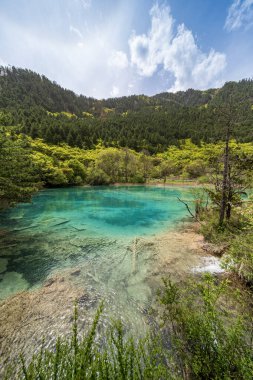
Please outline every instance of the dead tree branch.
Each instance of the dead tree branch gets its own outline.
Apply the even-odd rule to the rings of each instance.
[[[195,216],[190,209],[189,205],[178,197],[177,198],[180,202],[184,204],[187,210],[191,216],[193,219],[194,217],[194,220],[201,224],[202,224],[198,218],[196,214]]]

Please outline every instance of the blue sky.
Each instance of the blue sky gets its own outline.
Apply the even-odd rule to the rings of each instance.
[[[102,98],[143,93],[149,95],[165,91],[177,91],[189,88],[203,89],[220,86],[227,81],[253,77],[253,0],[166,0],[162,1],[140,0],[0,0],[0,64],[28,68],[46,76],[65,87],[88,96]]]

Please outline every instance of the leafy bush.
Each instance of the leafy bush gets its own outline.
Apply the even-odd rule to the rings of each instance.
[[[243,279],[250,284],[253,284],[253,232],[236,236],[233,241],[232,241],[227,254],[225,258],[224,263],[226,268],[233,271],[239,275]]]
[[[109,177],[103,170],[93,166],[89,168],[87,172],[87,180],[88,184],[97,186],[98,185],[106,185],[110,183],[111,181]]]
[[[77,380],[90,379],[149,380],[163,379],[174,380],[212,380],[232,379],[251,380],[253,376],[252,325],[247,315],[236,316],[236,311],[225,303],[225,295],[231,292],[227,281],[218,282],[208,274],[198,282],[183,284],[179,287],[169,280],[164,280],[164,287],[161,291],[159,296],[162,307],[162,317],[163,323],[161,330],[157,330],[143,338],[134,338],[127,334],[122,322],[113,322],[106,332],[98,323],[104,306],[99,307],[90,331],[79,340],[77,325],[78,312],[75,306],[72,338],[68,339],[58,339],[52,351],[42,347],[38,353],[34,355],[31,361],[27,363],[25,358],[21,356],[20,364],[10,366],[6,372],[5,379],[46,380]]]
[[[33,380],[42,379],[47,380],[52,379],[56,380],[111,379],[117,379],[121,380],[130,379],[134,380],[145,379],[156,379],[167,378],[165,366],[162,361],[163,357],[156,339],[144,338],[139,340],[135,340],[131,337],[126,337],[125,331],[121,322],[114,322],[105,335],[98,338],[98,331],[99,321],[102,311],[103,306],[100,306],[94,319],[93,325],[88,333],[82,339],[78,340],[77,317],[77,309],[75,306],[72,338],[69,340],[58,338],[54,350],[50,351],[42,347],[39,353],[34,356],[30,363],[26,364],[25,358],[21,355],[21,365],[18,371],[13,367],[9,367],[6,372],[5,379],[13,379],[16,371],[18,379]]]
[[[253,379],[252,321],[245,316],[235,316],[235,310],[229,310],[224,304],[224,296],[228,290],[228,281],[222,281],[219,285],[211,275],[206,275],[203,280],[186,287],[184,291],[179,291],[178,287],[169,280],[164,281],[165,286],[161,294],[161,302],[164,307],[164,329],[170,339],[171,349],[168,353],[172,364],[172,372],[178,374],[178,379],[244,379]]]
[[[32,156],[31,146],[29,140],[24,136],[18,136],[7,133],[4,129],[0,129],[0,208],[9,206],[19,202],[25,202],[30,201],[31,197],[40,187],[40,178],[38,178]]]

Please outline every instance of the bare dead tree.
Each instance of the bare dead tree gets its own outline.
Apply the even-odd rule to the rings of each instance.
[[[231,150],[230,146],[231,138],[236,136],[236,127],[238,126],[238,122],[246,121],[247,115],[248,104],[242,99],[236,101],[231,94],[217,107],[213,109],[217,119],[217,123],[223,127],[225,136],[224,152],[222,158],[222,165],[218,164],[215,169],[216,169],[215,178],[213,182],[215,186],[215,190],[216,194],[213,195],[211,190],[207,190],[211,195],[212,200],[219,206],[219,227],[224,224],[225,219],[229,220],[231,216],[232,205],[235,202],[236,194],[241,196],[247,187],[246,181],[243,181],[245,172],[249,167],[248,164],[244,165],[249,158],[243,160],[241,157],[235,157],[235,154]]]
[[[201,224],[201,222],[198,217],[199,213],[198,214],[197,207],[199,206],[195,207],[195,214],[192,212],[188,204],[184,201],[178,197],[177,198],[178,200],[185,205],[186,208],[189,213],[194,220]],[[197,202],[196,200],[196,204],[197,206]]]
[[[232,123],[232,115],[231,104],[229,104],[229,108],[227,113],[225,113],[226,119],[227,117],[226,124],[226,132],[225,145],[224,154],[223,175],[222,186],[221,201],[219,217],[219,223],[220,227],[223,224],[227,207],[228,205],[228,200],[229,178],[229,170],[230,152],[229,145],[231,133]]]

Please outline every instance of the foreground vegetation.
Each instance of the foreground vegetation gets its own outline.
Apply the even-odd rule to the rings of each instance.
[[[253,285],[253,200],[252,195],[242,201],[241,205],[236,207],[230,220],[225,222],[225,224],[221,227],[217,224],[218,216],[217,209],[213,208],[203,211],[201,218],[201,226],[200,230],[203,234],[206,240],[220,247],[220,251],[219,255],[222,255],[222,260],[224,268],[230,272],[234,273],[237,277],[237,282],[239,278],[251,289]]]
[[[205,276],[197,282],[177,285],[166,279],[159,295],[162,322],[159,330],[152,330],[145,338],[137,337],[133,338],[121,322],[113,322],[111,326],[107,331],[103,331],[99,323],[103,307],[99,308],[94,320],[92,328],[81,338],[77,326],[77,305],[75,308],[72,339],[57,338],[53,351],[42,347],[29,362],[22,355],[19,361],[7,369],[5,379],[11,379],[15,378],[28,380],[43,379],[47,380],[92,379],[173,379],[177,380],[184,379],[240,379],[251,380],[253,375],[253,353],[252,349],[253,325],[249,310],[242,315],[236,310],[231,288],[227,280],[219,282],[209,276]],[[243,310],[244,304],[242,299],[239,307]],[[238,305],[239,296],[234,294]]]

